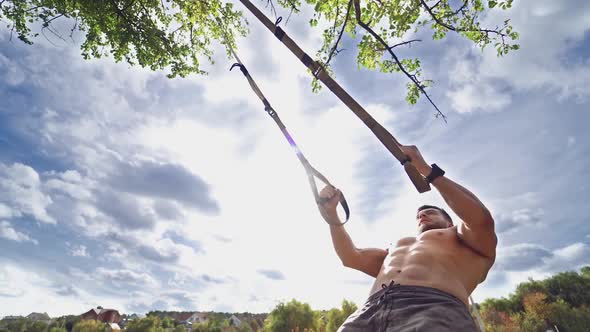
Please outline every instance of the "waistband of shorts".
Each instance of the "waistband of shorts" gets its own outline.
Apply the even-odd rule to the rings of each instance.
[[[424,286],[406,285],[396,284],[392,284],[369,296],[366,302],[372,302],[379,299],[384,293],[393,294],[397,293],[401,294],[408,293],[412,293],[427,294],[445,297],[455,301],[463,306],[467,306],[462,300],[455,296],[451,294],[435,288]]]

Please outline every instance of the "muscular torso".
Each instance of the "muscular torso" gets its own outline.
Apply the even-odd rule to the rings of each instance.
[[[456,226],[444,229],[435,229],[426,231],[415,238],[411,237],[399,239],[395,247],[390,248],[388,254],[384,260],[371,291],[371,295],[381,289],[383,284],[389,284],[392,280],[396,283],[403,285],[425,286],[435,288],[453,295],[468,305],[468,297],[478,284],[485,280],[487,273],[493,264],[493,260],[480,255],[462,243],[458,235]]]

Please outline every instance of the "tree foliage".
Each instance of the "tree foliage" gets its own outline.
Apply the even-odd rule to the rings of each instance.
[[[65,21],[69,24],[66,34],[72,37],[75,31],[81,31],[86,35],[81,47],[83,58],[99,58],[110,54],[115,60],[156,70],[167,69],[170,77],[207,73],[200,62],[204,57],[212,65],[213,42],[224,44],[229,57],[229,46],[235,48],[235,38],[247,35],[247,22],[243,13],[228,2],[221,0],[113,0],[98,1],[89,0],[0,0],[0,20],[8,22],[7,28],[21,40],[29,44],[40,34],[65,40],[65,34],[56,27],[55,22]],[[340,51],[342,37],[345,33],[357,40],[357,66],[386,73],[403,73],[408,80],[406,101],[414,105],[422,94],[438,109],[425,90],[433,81],[422,78],[421,61],[417,58],[402,58],[398,52],[400,48],[422,40],[404,40],[407,36],[425,29],[430,32],[434,40],[441,40],[450,32],[458,33],[483,49],[492,43],[499,56],[519,48],[514,42],[518,37],[508,19],[496,27],[481,27],[481,18],[490,12],[510,8],[513,0],[387,0],[304,0],[276,0],[277,4],[292,12],[299,12],[304,4],[313,7],[313,16],[309,23],[312,27],[329,26],[322,31],[323,42],[315,58],[331,73],[330,62]],[[265,0],[257,4],[269,4],[276,14],[273,0]],[[321,87],[315,78],[312,85],[316,91]]]
[[[132,65],[139,65],[153,70],[170,69],[170,77],[185,76],[191,73],[205,74],[200,65],[199,58],[204,57],[212,63],[212,49],[211,44],[213,40],[222,40],[222,28],[227,32],[229,42],[233,42],[235,34],[245,35],[246,31],[240,15],[233,7],[231,3],[223,3],[219,0],[202,1],[198,0],[107,0],[103,1],[87,0],[7,0],[1,2],[0,19],[8,20],[7,28],[25,43],[31,44],[33,38],[42,34],[64,39],[64,31],[58,31],[54,24],[58,20],[68,19],[70,38],[76,30],[85,33],[85,39],[81,46],[82,55],[85,59],[102,57],[110,54],[118,62],[123,60]]]
[[[61,327],[52,327],[47,331],[52,332],[67,332],[67,330],[65,328]]]
[[[164,328],[173,328],[174,326],[174,320],[172,318],[168,317],[164,317],[161,322],[161,326]]]
[[[353,312],[357,310],[357,306],[352,302],[345,300],[344,299],[340,308],[334,308],[330,310],[325,314],[326,320],[326,327],[325,332],[336,332],[338,329],[344,322]]]
[[[161,323],[160,319],[156,316],[149,316],[139,319],[134,319],[126,326],[125,331],[128,332],[163,332],[166,330],[161,327]]]
[[[7,330],[7,331],[22,332],[26,331],[26,330],[28,323],[27,319],[23,317],[20,317],[22,318],[8,320],[4,319],[0,322],[0,328]]]
[[[421,61],[417,58],[403,58],[399,56],[398,49],[422,41],[418,39],[403,40],[410,34],[417,34],[424,29],[430,29],[433,40],[443,39],[450,32],[458,33],[474,43],[482,49],[491,44],[496,48],[499,57],[519,48],[514,42],[519,36],[506,19],[501,26],[491,27],[481,27],[480,18],[490,11],[499,9],[504,10],[512,7],[512,0],[489,1],[475,0],[452,1],[448,0],[391,0],[387,1],[335,0],[304,0],[314,6],[314,15],[309,24],[316,27],[321,19],[333,23],[323,31],[323,45],[316,55],[327,68],[334,54],[340,53],[338,47],[344,32],[355,38],[359,35],[357,62],[358,66],[373,70],[377,69],[384,73],[402,73],[409,79],[406,100],[411,104],[415,104],[421,95],[425,96],[438,111],[438,109],[425,90],[433,81],[422,77]],[[278,0],[281,5],[296,9],[300,6],[300,0]],[[314,89],[319,89],[319,83],[315,80]]]
[[[172,331],[173,332],[186,332],[186,330],[184,326],[180,325],[176,326]]]
[[[0,320],[0,331],[21,332],[65,332],[64,325],[65,317],[58,318],[49,323],[42,321],[35,321],[31,319],[23,317],[15,318],[11,318]]]
[[[27,332],[44,332],[48,330],[48,324],[42,321],[35,321],[30,324],[27,329]]]
[[[590,324],[590,272],[590,267],[584,267],[579,273],[571,271],[559,273],[549,278],[538,281],[530,279],[526,282],[518,285],[516,291],[507,298],[497,299],[488,299],[481,304],[481,313],[486,326],[486,330],[493,332],[508,331],[544,331],[557,325],[559,330],[568,332],[587,331]]]
[[[312,310],[309,304],[300,302],[294,299],[293,298],[290,302],[280,303],[271,311],[266,320],[265,325],[265,330],[271,332],[276,332],[289,331],[297,329],[301,331],[305,329],[310,329],[317,330],[317,313]]]
[[[221,321],[220,321],[216,319],[209,319],[208,321],[199,323],[193,324],[192,328],[192,332],[222,332]]]
[[[75,324],[72,331],[75,332],[108,332],[110,331],[110,327],[106,324],[102,322],[100,322],[96,320],[82,320]]]

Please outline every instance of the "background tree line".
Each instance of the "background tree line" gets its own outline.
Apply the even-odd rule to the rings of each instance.
[[[515,291],[506,297],[486,299],[478,306],[487,332],[544,332],[548,331],[571,332],[590,332],[590,266],[585,266],[579,272],[573,271],[562,272],[542,280],[531,279],[518,285]],[[227,313],[209,313],[207,321],[192,325],[193,332],[335,332],[348,316],[358,308],[355,304],[346,300],[342,302],[341,307],[328,310],[313,310],[309,304],[293,300],[279,303],[263,320],[259,318],[243,320],[239,326],[233,326]],[[24,318],[0,321],[0,331],[21,332],[67,332],[66,323],[73,324],[73,332],[109,332],[110,328],[107,324],[90,320],[80,321],[79,317],[70,315],[55,319],[49,324],[39,321],[35,322]],[[187,329],[162,311],[149,312],[147,317],[130,321],[122,330],[128,332],[183,332]]]
[[[590,331],[590,266],[585,266],[578,272],[571,271],[559,273],[543,280],[535,280],[531,279],[518,285],[515,291],[506,298],[494,299],[488,299],[481,303],[480,309],[482,318],[488,332],[512,331],[517,332],[544,332],[549,330],[563,332],[585,332]]]

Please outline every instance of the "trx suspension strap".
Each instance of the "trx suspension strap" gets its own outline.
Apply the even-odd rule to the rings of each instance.
[[[248,0],[240,0],[255,17],[262,23],[312,72],[314,76],[322,82],[350,109],[355,113],[376,136],[381,142],[390,152],[403,166],[410,179],[418,191],[422,193],[430,190],[430,185],[426,182],[424,178],[410,162],[410,159],[401,151],[399,142],[380,124],[367,112],[336,82],[331,78],[324,68],[308,56],[278,25],[282,19],[280,17],[274,24],[255,6]]]
[[[231,70],[235,67],[239,67],[241,71],[247,79],[252,89],[263,103],[265,110],[275,122],[284,135],[287,140],[296,153],[299,160],[303,166],[307,174],[309,183],[315,198],[316,204],[322,204],[329,199],[324,198],[320,198],[317,188],[315,180],[316,177],[327,185],[331,185],[327,178],[314,168],[305,157],[296,144],[279,117],[253,79],[227,40],[226,44],[233,56],[237,62],[232,65],[230,69]],[[336,223],[328,222],[329,224],[342,225],[346,223],[349,219],[350,213],[347,202],[342,193],[340,203],[344,210],[346,215],[346,220],[342,223]]]

